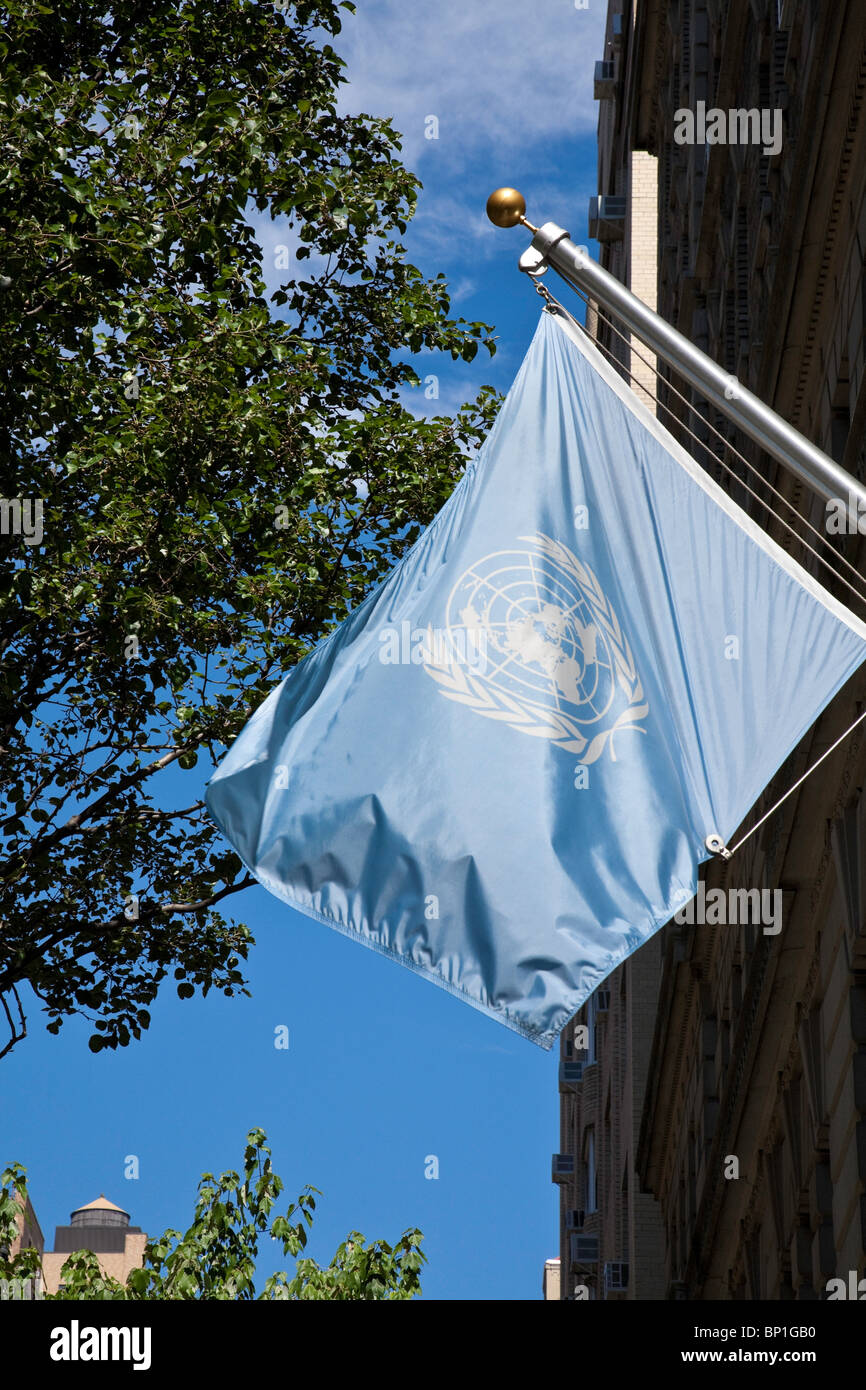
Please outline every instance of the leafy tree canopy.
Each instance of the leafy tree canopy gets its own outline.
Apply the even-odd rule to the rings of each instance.
[[[147,1243],[143,1268],[132,1269],[124,1283],[102,1273],[95,1255],[87,1250],[71,1254],[61,1269],[62,1290],[47,1299],[68,1300],[409,1300],[420,1293],[419,1271],[426,1258],[421,1249],[423,1238],[419,1229],[408,1229],[394,1246],[380,1239],[368,1244],[359,1232],[351,1232],[326,1268],[303,1255],[316,1204],[317,1189],[308,1186],[280,1215],[276,1208],[285,1184],[273,1170],[264,1132],[255,1128],[247,1136],[242,1173],[202,1174],[193,1221],[184,1234],[172,1229]],[[32,1280],[40,1268],[38,1252],[31,1248],[12,1256],[9,1252],[17,1234],[17,1217],[27,1200],[26,1171],[16,1163],[0,1174],[0,1279],[13,1291],[17,1281]],[[256,1292],[256,1264],[260,1239],[268,1236],[281,1243],[283,1253],[296,1261],[293,1275],[283,1270],[267,1278],[260,1293]]]
[[[447,287],[408,263],[401,243],[420,185],[401,165],[399,140],[389,121],[336,111],[343,64],[329,43],[349,5],[330,0],[163,0],[12,0],[0,6],[0,559],[0,758],[0,991],[12,1046],[27,1029],[21,987],[35,990],[54,1032],[71,1013],[93,1020],[92,1049],[125,1045],[149,1026],[149,1007],[167,976],[180,994],[243,991],[250,932],[222,916],[223,901],[251,881],[204,814],[200,778],[276,681],[379,582],[440,507],[490,424],[497,399],[488,388],[453,418],[416,419],[400,401],[418,378],[406,357],[429,350],[467,361],[495,344],[487,325],[450,319]],[[195,767],[188,797],[167,798],[163,769]],[[264,278],[283,263],[276,291]]]

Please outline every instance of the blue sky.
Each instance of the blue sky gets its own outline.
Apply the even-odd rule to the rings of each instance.
[[[325,1262],[350,1228],[393,1240],[410,1224],[422,1227],[429,1261],[423,1280],[425,1296],[443,1299],[537,1299],[545,1258],[558,1253],[558,1210],[549,1157],[558,1146],[557,1056],[536,1048],[418,976],[287,908],[258,887],[232,901],[258,940],[248,968],[252,999],[179,1001],[165,991],[143,1040],[118,1053],[93,1055],[87,1050],[88,1027],[73,1021],[55,1038],[45,1034],[37,1011],[30,1010],[31,1037],[0,1064],[0,1165],[14,1159],[28,1166],[33,1199],[48,1245],[73,1208],[104,1192],[150,1234],[189,1222],[199,1173],[238,1165],[247,1128],[263,1126],[290,1197],[308,1181],[322,1190],[310,1253]],[[540,302],[515,265],[529,234],[492,228],[483,215],[487,194],[505,182],[524,191],[531,221],[559,221],[578,242],[587,242],[587,201],[595,189],[597,107],[592,98],[592,64],[602,53],[606,5],[597,0],[579,11],[571,0],[439,0],[435,6],[402,0],[361,0],[335,45],[349,65],[343,107],[392,118],[404,137],[404,161],[423,181],[418,213],[405,238],[411,260],[429,275],[444,271],[453,290],[452,312],[496,325],[500,351],[465,365],[432,356],[420,366],[440,377],[440,400],[426,402],[421,389],[406,399],[419,412],[448,413],[487,383],[507,391],[535,328]],[[202,762],[192,773],[164,773],[163,799],[200,794],[206,772]],[[273,246],[286,238],[277,223],[260,227],[266,266]],[[289,1050],[273,1046],[279,1025],[289,1028]],[[129,1155],[138,1157],[139,1179],[123,1176]],[[424,1178],[429,1155],[438,1158],[439,1179]],[[276,1266],[274,1249],[264,1252],[263,1273]],[[438,120],[438,139],[425,139],[432,115]],[[578,302],[560,285],[566,304]]]

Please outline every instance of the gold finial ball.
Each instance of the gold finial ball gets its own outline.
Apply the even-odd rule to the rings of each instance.
[[[502,228],[509,228],[515,226],[526,213],[526,204],[522,195],[518,190],[508,187],[503,187],[494,191],[487,200],[486,209],[489,220],[495,225]]]

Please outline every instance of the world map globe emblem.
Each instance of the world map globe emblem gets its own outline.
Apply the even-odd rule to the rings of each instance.
[[[554,558],[528,550],[509,550],[489,554],[465,572],[450,594],[446,620],[449,627],[462,627],[475,634],[483,633],[484,666],[480,667],[487,680],[505,692],[566,711],[584,723],[601,719],[609,708],[615,692],[615,672],[607,643],[575,578]]]
[[[611,758],[617,760],[611,737],[618,730],[645,733],[639,722],[648,712],[631,651],[616,615],[592,570],[562,543],[541,534],[517,539],[527,545],[494,551],[471,564],[454,584],[446,604],[446,630],[467,640],[484,658],[469,671],[425,660],[425,669],[439,684],[443,694],[491,718],[510,723],[512,728],[550,739],[588,763],[596,760],[610,740]]]

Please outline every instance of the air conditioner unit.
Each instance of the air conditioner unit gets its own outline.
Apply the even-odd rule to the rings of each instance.
[[[570,1260],[572,1268],[590,1265],[598,1263],[599,1253],[599,1239],[597,1235],[571,1234],[570,1239]]]
[[[610,997],[611,993],[610,989],[601,989],[597,991],[597,1012],[607,1012],[610,1008]]]
[[[618,240],[623,237],[627,206],[627,199],[625,195],[600,195],[591,199],[589,205],[589,236],[603,242]]]
[[[610,99],[616,96],[616,68],[614,60],[600,60],[595,62],[594,71],[594,96],[596,100]]]
[[[628,1289],[629,1269],[628,1263],[622,1262],[609,1262],[604,1265],[604,1288],[606,1297],[624,1293]]]
[[[565,1222],[567,1230],[582,1230],[584,1225],[585,1214],[583,1210],[574,1209],[566,1210]]]
[[[574,1154],[553,1154],[552,1159],[552,1181],[556,1183],[562,1183],[574,1178],[575,1172],[575,1165]]]
[[[583,1080],[584,1062],[562,1060],[559,1067],[559,1090],[562,1094],[575,1087]]]

